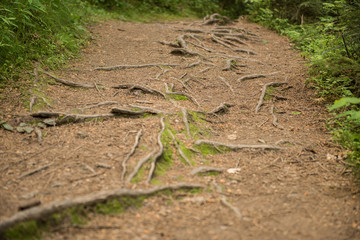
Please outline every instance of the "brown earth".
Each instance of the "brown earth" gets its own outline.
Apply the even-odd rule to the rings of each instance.
[[[122,162],[133,147],[137,131],[143,130],[139,144],[127,165],[127,177],[138,161],[157,148],[157,137],[160,131],[160,116],[102,118],[84,122],[43,128],[41,145],[34,134],[22,134],[1,130],[0,149],[0,221],[14,215],[20,205],[39,199],[43,205],[56,200],[67,199],[98,191],[118,188],[145,189],[156,186],[183,182],[203,184],[207,190],[197,194],[177,192],[172,195],[157,195],[144,200],[142,208],[130,208],[124,214],[102,215],[93,213],[88,224],[81,228],[65,226],[43,234],[44,239],[284,239],[360,239],[360,198],[358,186],[353,184],[351,173],[345,168],[340,148],[335,145],[325,128],[326,114],[325,107],[315,100],[314,91],[304,86],[307,75],[306,63],[288,40],[265,28],[242,19],[230,25],[234,34],[242,33],[248,38],[240,48],[256,51],[257,55],[236,52],[211,40],[209,33],[193,33],[207,47],[214,51],[209,52],[188,43],[189,49],[204,56],[182,56],[169,54],[174,48],[157,42],[162,41],[176,43],[175,39],[184,33],[182,29],[201,29],[209,32],[217,26],[202,26],[201,22],[193,21],[147,24],[112,21],[99,24],[92,29],[96,40],[83,51],[82,59],[75,61],[54,75],[70,81],[97,85],[98,89],[75,88],[56,83],[44,74],[40,74],[40,82],[50,82],[45,91],[53,106],[41,111],[89,114],[109,113],[112,107],[125,107],[130,103],[173,113],[163,115],[166,123],[176,131],[176,138],[188,148],[194,149],[195,139],[209,139],[230,144],[275,145],[284,149],[278,150],[246,149],[207,155],[193,153],[194,166],[190,166],[181,161],[174,144],[170,141],[173,163],[168,169],[157,171],[151,185],[145,183],[149,165],[144,165],[137,183],[127,183],[121,179]],[[165,93],[164,83],[173,84],[173,91],[188,93],[198,101],[199,106],[188,100],[177,101],[136,90],[105,88],[121,84],[136,84]],[[29,119],[15,95],[10,91],[1,104],[2,118],[14,125]],[[184,107],[189,111],[210,111],[224,102],[234,105],[225,113],[205,115],[205,120],[187,119],[200,130],[187,136],[180,107]],[[190,175],[191,170],[200,166],[240,169],[235,173],[224,172],[218,175]],[[155,64],[180,64],[174,67],[163,66],[109,71],[97,71],[92,69],[101,66]],[[254,111],[265,83],[285,81],[286,85],[270,89],[259,112]],[[229,57],[220,57],[218,53],[246,58],[235,60],[241,67],[228,71],[222,71]],[[264,74],[275,73],[266,77],[237,81],[240,77],[251,74]],[[220,202],[223,197],[241,212],[240,217],[230,208]],[[83,109],[104,101],[116,101],[117,104]],[[279,125],[275,127],[270,109],[273,104]],[[49,164],[47,168],[28,176],[22,175]],[[187,38],[188,42],[199,44],[195,39]],[[221,81],[222,76],[234,90]],[[199,60],[201,64],[186,68]]]

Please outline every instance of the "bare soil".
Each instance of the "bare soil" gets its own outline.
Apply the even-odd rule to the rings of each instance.
[[[174,144],[170,141],[173,162],[169,168],[157,171],[151,184],[146,183],[149,165],[144,165],[137,183],[128,183],[121,179],[122,162],[132,149],[137,132],[143,130],[138,147],[127,163],[127,177],[138,161],[157,148],[157,137],[161,128],[159,116],[109,118],[43,128],[41,145],[34,134],[23,134],[0,130],[0,221],[16,214],[19,206],[35,200],[40,200],[42,205],[57,200],[67,199],[98,191],[123,187],[137,189],[182,182],[203,184],[206,188],[202,193],[194,194],[181,192],[170,195],[157,195],[145,200],[141,208],[131,208],[121,215],[94,214],[83,228],[65,227],[44,234],[43,239],[277,239],[360,239],[360,200],[359,187],[353,184],[351,172],[345,167],[341,150],[332,140],[325,128],[326,114],[324,106],[317,101],[313,90],[304,84],[307,77],[306,62],[294,48],[288,39],[244,19],[229,25],[233,34],[244,34],[248,38],[240,48],[255,51],[256,55],[237,52],[212,40],[210,32],[217,26],[204,26],[198,21],[170,22],[149,24],[109,21],[94,26],[92,30],[96,40],[83,50],[82,59],[74,61],[62,70],[53,74],[63,79],[84,84],[96,84],[98,88],[87,89],[70,87],[55,82],[40,72],[40,82],[50,81],[45,90],[46,96],[52,103],[52,108],[48,107],[40,111],[85,114],[98,114],[109,113],[113,107],[126,107],[131,104],[162,110],[171,113],[163,115],[166,123],[176,131],[175,137],[188,148],[194,149],[195,139],[206,139],[236,145],[244,144],[280,146],[282,150],[246,149],[207,155],[193,153],[194,166],[190,166],[181,161]],[[1,100],[2,118],[15,125],[28,119],[28,114],[14,92],[9,91],[5,99]],[[185,34],[184,29],[200,29],[206,33],[193,33],[212,53],[190,44],[201,44],[194,39],[186,38],[188,49],[202,56],[182,56],[170,54],[174,47],[163,45],[157,41],[175,42],[178,36]],[[232,105],[226,113],[205,115],[204,120],[189,119],[191,126],[195,124],[201,131],[188,137],[180,109],[208,112],[225,102]],[[167,98],[137,90],[110,88],[120,84],[139,85],[165,93],[165,84],[174,85],[172,91],[187,93],[197,100],[199,107],[191,101]],[[217,175],[190,175],[193,169],[202,166],[215,167],[228,169],[237,168],[235,173],[223,172]],[[93,69],[102,66],[156,64],[180,64],[173,67],[160,66],[100,71]],[[285,85],[269,88],[259,112],[255,112],[263,86],[268,83],[287,81]],[[222,54],[242,57],[231,63],[241,65],[236,69],[222,71],[230,57],[219,56]],[[241,77],[255,74],[269,74],[264,77],[238,81]],[[224,198],[241,213],[241,217],[220,201]],[[84,109],[105,101],[115,101],[117,104]],[[28,176],[21,175],[49,164],[47,168]],[[273,125],[272,105],[279,125]],[[186,67],[200,60],[199,66]]]

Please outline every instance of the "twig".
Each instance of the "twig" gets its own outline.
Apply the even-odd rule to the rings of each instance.
[[[144,130],[140,129],[137,134],[135,140],[134,144],[131,150],[126,157],[122,163],[123,170],[121,176],[121,180],[123,180],[125,176],[126,172],[126,164],[129,158],[134,154],[137,147],[139,143],[139,140],[142,135],[142,131]]]
[[[177,142],[175,137],[172,132],[168,129],[167,130],[168,132],[173,139],[173,141],[176,147],[177,148],[180,155],[189,165],[192,165],[191,161],[188,159],[181,149],[178,143]]]
[[[199,167],[192,170],[190,174],[192,175],[196,175],[200,173],[216,172],[221,173],[226,169],[224,168],[220,168],[210,167],[202,166],[204,167]]]
[[[52,78],[57,82],[67,86],[75,87],[90,88],[95,88],[95,86],[93,85],[83,84],[70,81],[58,78],[53,75],[49,73],[44,71],[43,73],[48,76]]]
[[[173,191],[181,189],[186,189],[203,188],[203,186],[198,184],[179,183],[179,184],[160,186],[145,190],[143,189],[139,189],[133,190],[120,188],[112,190],[108,190],[92,193],[90,194],[61,201],[52,202],[45,205],[36,207],[17,213],[10,217],[0,221],[0,233],[7,229],[17,224],[22,222],[34,220],[41,219],[52,214],[63,210],[68,208],[80,206],[87,206],[102,202],[112,198],[127,197],[125,196],[132,197],[146,196],[161,192],[162,191],[169,190]]]
[[[30,176],[38,172],[46,169],[52,165],[53,164],[48,164],[44,166],[42,166],[36,169],[29,172],[25,173],[18,177],[18,179],[21,179],[25,177]]]
[[[223,77],[219,76],[220,80],[224,83],[225,83],[225,85],[229,87],[229,88],[233,94],[235,93],[233,88],[232,87]]]
[[[166,66],[175,67],[180,65],[178,64],[160,63],[156,63],[154,64],[133,65],[120,65],[105,67],[98,67],[93,70],[101,70],[105,71],[118,70],[126,69],[137,68],[144,68],[158,66]]]
[[[269,76],[274,75],[280,72],[272,72],[274,73],[264,74],[258,74],[250,75],[246,75],[236,80],[239,82],[246,80],[259,78],[263,78]]]
[[[278,86],[283,85],[288,83],[286,82],[278,82],[280,83],[274,82],[270,82],[272,83],[268,83],[263,86],[262,92],[259,99],[258,103],[255,109],[255,113],[258,113],[260,109],[261,105],[262,106],[264,99],[267,89],[267,87],[272,86]]]
[[[272,114],[273,118],[272,124],[276,127],[283,130],[284,128],[277,122],[277,118],[275,114],[274,113],[274,105],[273,103],[270,110],[270,114]]]
[[[165,129],[164,117],[162,117],[160,122],[161,126],[161,130],[158,136],[158,141],[159,149],[154,158],[151,164],[147,180],[148,185],[150,183],[155,171],[156,165],[157,160],[163,155],[164,148],[161,139],[161,137]]]
[[[197,140],[195,143],[195,145],[200,145],[205,144],[215,146],[224,147],[229,148],[229,149],[234,151],[244,149],[248,149],[246,148],[253,149],[258,149],[277,150],[282,150],[283,148],[275,146],[269,145],[236,145],[219,142],[208,140]]]

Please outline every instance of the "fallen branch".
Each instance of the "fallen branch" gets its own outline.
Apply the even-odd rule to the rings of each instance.
[[[233,94],[235,93],[233,88],[232,87],[223,77],[219,76],[220,80],[224,83],[225,83],[225,85],[229,87],[229,88]]]
[[[100,192],[91,193],[87,195],[61,201],[56,201],[42,206],[34,207],[24,211],[16,213],[16,214],[4,220],[0,221],[0,233],[12,227],[19,223],[27,221],[42,219],[56,213],[68,208],[80,206],[85,206],[94,205],[98,203],[104,202],[109,199],[115,198],[126,197],[133,197],[148,196],[162,191],[169,190],[173,191],[181,189],[186,189],[203,188],[203,186],[198,184],[179,183],[179,184],[168,185],[156,187],[147,190],[141,189],[132,190],[128,189],[119,188],[119,189],[100,191]]]
[[[228,109],[233,106],[234,106],[234,104],[222,103],[220,105],[211,111],[206,114],[222,114],[228,112]]]
[[[118,89],[129,89],[130,91],[139,90],[143,91],[145,93],[153,94],[162,96],[162,97],[166,98],[166,96],[161,92],[157,90],[153,89],[138,85],[130,84],[119,84],[121,85],[114,86],[111,88]]]
[[[18,177],[18,179],[21,179],[25,177],[30,176],[36,173],[46,169],[50,167],[53,164],[48,164],[44,166],[42,166],[36,169],[29,172],[25,173]]]
[[[284,128],[277,122],[277,118],[275,114],[274,113],[274,103],[271,107],[270,112],[271,115],[272,113],[273,119],[272,124],[276,127],[283,130]]]
[[[274,82],[270,82],[272,83],[268,83],[263,86],[262,92],[259,99],[258,103],[255,109],[255,113],[258,113],[259,112],[260,108],[263,104],[264,99],[267,89],[267,87],[272,86],[278,86],[283,85],[288,83],[286,82],[278,82],[280,83]]]
[[[164,118],[162,117],[160,122],[161,126],[161,130],[159,134],[157,139],[158,141],[159,149],[154,158],[151,164],[147,180],[147,183],[150,184],[150,183],[155,171],[156,165],[157,160],[163,155],[164,148],[161,139],[161,137],[165,129],[165,127]]]
[[[279,147],[270,145],[236,145],[219,142],[208,140],[197,140],[195,143],[195,145],[200,145],[205,144],[218,147],[224,147],[229,148],[229,149],[234,151],[244,149],[258,149],[275,150],[279,150],[284,149]]]
[[[178,143],[177,142],[175,137],[172,132],[169,129],[167,130],[170,135],[171,136],[176,147],[177,148],[180,155],[190,166],[192,165],[191,161],[188,159],[181,149]]]
[[[226,169],[224,168],[220,168],[210,167],[202,166],[204,167],[199,167],[192,170],[190,174],[192,175],[196,175],[200,173],[207,173],[211,172],[210,173],[214,172],[221,173]]]
[[[274,73],[264,74],[260,74],[246,75],[236,80],[239,82],[246,80],[259,78],[263,78],[269,76],[274,75],[280,72],[272,72]]]
[[[105,67],[98,67],[93,70],[101,70],[105,71],[118,70],[126,69],[137,68],[145,68],[157,66],[166,66],[175,67],[180,65],[178,64],[160,63],[156,63],[154,64],[133,65],[120,65]]]
[[[44,71],[43,73],[48,76],[52,78],[57,82],[67,86],[75,87],[90,88],[95,88],[95,85],[91,85],[78,83],[62,79],[59,78],[49,73]]]
[[[182,107],[181,109],[183,118],[184,126],[185,124],[187,134],[189,137],[190,139],[191,137],[190,128],[188,122],[188,116],[187,111],[186,109]]]
[[[137,134],[135,140],[134,144],[131,150],[122,163],[123,170],[121,176],[121,180],[123,180],[125,176],[126,172],[126,164],[129,158],[134,154],[137,147],[139,143],[139,140],[142,135],[142,129],[140,129]]]

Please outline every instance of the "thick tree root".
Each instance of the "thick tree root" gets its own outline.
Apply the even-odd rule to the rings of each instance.
[[[229,108],[234,106],[234,104],[222,103],[217,107],[215,108],[211,111],[206,114],[223,114],[227,112],[228,112],[228,110]]]
[[[105,67],[100,67],[93,69],[96,70],[108,71],[117,70],[127,69],[136,68],[142,68],[155,67],[166,66],[175,67],[180,65],[178,64],[160,63],[154,63],[156,64],[152,64],[134,65],[120,65]]]
[[[107,114],[90,115],[78,114],[70,114],[54,112],[37,112],[39,113],[35,113],[31,114],[32,117],[39,118],[56,118],[55,121],[56,124],[59,125],[71,123],[75,123],[82,122],[86,121],[90,119],[104,118],[115,117],[115,115],[111,113]]]
[[[226,168],[221,168],[209,167],[203,166],[205,167],[200,167],[196,168],[191,171],[190,175],[195,175],[205,173],[221,173],[226,170],[224,169]]]
[[[168,112],[153,108],[147,107],[131,104],[127,105],[132,108],[136,108],[144,111],[151,114],[161,114],[168,115],[173,113]]]
[[[165,130],[165,127],[164,118],[161,118],[160,125],[161,123],[161,130],[159,134],[157,139],[158,141],[159,149],[154,158],[151,164],[147,180],[147,182],[149,185],[151,181],[155,171],[156,165],[157,160],[162,156],[164,151],[164,147],[162,143],[161,138],[162,135]]]
[[[171,136],[176,147],[180,155],[188,164],[189,165],[191,166],[192,164],[191,162],[186,156],[181,149],[178,143],[177,142],[175,137],[172,132],[169,129],[167,130],[170,135]]]
[[[215,24],[224,25],[232,22],[231,19],[225,16],[223,16],[217,13],[213,13],[215,14],[205,16],[201,25],[210,25]]]
[[[97,104],[89,106],[88,106],[80,109],[90,109],[103,106],[110,105],[118,104],[118,102],[114,101],[103,101],[105,102],[101,102]]]
[[[274,150],[279,150],[284,149],[279,147],[270,145],[236,145],[219,142],[208,140],[197,140],[195,143],[195,145],[200,145],[205,144],[218,147],[224,147],[229,148],[229,149],[234,151],[244,149],[255,149]]]
[[[251,79],[262,78],[269,76],[274,75],[280,72],[272,72],[274,73],[264,74],[260,74],[246,75],[236,80],[239,82]]]
[[[75,87],[88,88],[95,88],[95,85],[83,84],[70,81],[61,79],[56,77],[51,74],[47,72],[43,72],[43,73],[52,78],[57,82],[67,86]]]
[[[144,130],[140,129],[137,134],[135,138],[135,142],[131,150],[126,157],[122,163],[123,170],[121,176],[121,180],[123,180],[125,176],[126,172],[126,164],[127,162],[133,154],[134,154],[137,147],[139,143],[140,138],[142,135],[142,131]]]
[[[114,86],[111,88],[118,89],[129,89],[131,91],[137,90],[141,90],[142,92],[151,94],[163,96],[161,97],[166,98],[166,96],[161,92],[157,90],[153,89],[138,85],[130,84],[119,84],[121,85]]]
[[[123,108],[112,108],[111,113],[113,113],[115,115],[135,116],[143,116],[147,114],[155,114],[153,115],[159,114],[160,110],[154,110],[150,108],[145,108],[141,110],[137,111],[127,109]]]
[[[278,86],[283,85],[288,83],[286,82],[278,82],[280,83],[274,82],[270,82],[272,83],[268,83],[263,86],[262,92],[259,99],[258,103],[255,109],[255,113],[258,113],[260,109],[263,104],[264,98],[266,94],[267,88],[267,87],[272,86]]]
[[[183,189],[189,189],[204,188],[202,185],[198,184],[182,183],[177,184],[155,187],[147,190],[141,189],[133,190],[120,188],[118,189],[102,191],[97,192],[86,195],[60,201],[56,201],[45,205],[31,208],[17,213],[11,217],[0,221],[0,233],[14,226],[19,223],[27,221],[43,219],[53,214],[61,211],[68,208],[80,206],[89,206],[94,205],[98,203],[104,202],[109,199],[124,197],[133,197],[148,196],[162,191],[169,190],[173,191]]]
[[[257,53],[251,50],[236,48],[234,48],[227,43],[226,43],[223,41],[219,39],[218,39],[214,36],[212,36],[212,40],[217,43],[219,43],[219,44],[228,48],[232,51],[237,52],[246,53],[252,55],[257,55]]]

